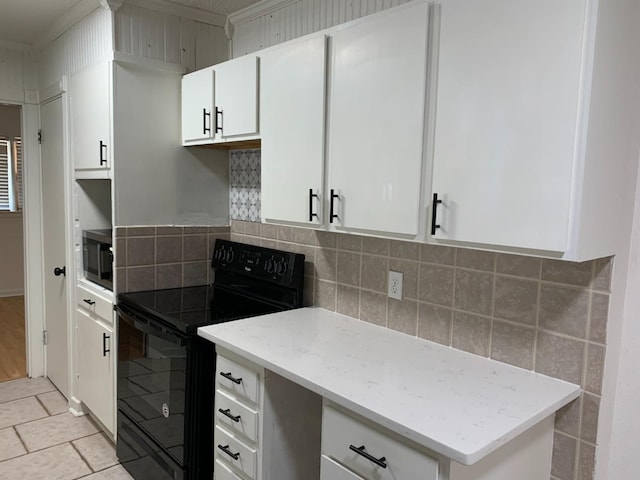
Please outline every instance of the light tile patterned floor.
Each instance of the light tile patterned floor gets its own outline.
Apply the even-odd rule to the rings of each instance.
[[[131,480],[129,474],[118,464],[113,445],[88,416],[75,417],[69,413],[66,400],[46,378],[22,379],[0,383],[0,479],[5,480]]]

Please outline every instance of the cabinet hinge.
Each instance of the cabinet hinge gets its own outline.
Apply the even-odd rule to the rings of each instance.
[[[46,346],[48,342],[48,334],[47,330],[43,330],[42,335],[42,344]]]
[[[37,135],[37,139],[39,144],[42,144],[42,131],[43,130],[39,129]]]

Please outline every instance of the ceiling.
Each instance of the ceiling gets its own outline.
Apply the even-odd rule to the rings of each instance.
[[[50,29],[51,25],[64,17],[71,9],[85,0],[0,0],[0,41],[14,43],[29,46],[35,43]],[[162,3],[182,5],[226,16],[254,4],[261,0],[158,0]]]

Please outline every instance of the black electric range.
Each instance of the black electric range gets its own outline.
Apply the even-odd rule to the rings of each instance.
[[[217,239],[211,264],[215,271],[215,281],[210,285],[118,294],[117,300],[118,322],[117,455],[121,463],[136,480],[176,480],[211,479],[213,471],[213,425],[215,357],[215,345],[197,336],[197,327],[301,307],[303,300],[304,255]]]

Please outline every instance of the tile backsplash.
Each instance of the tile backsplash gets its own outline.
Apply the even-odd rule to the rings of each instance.
[[[305,302],[379,325],[581,385],[584,394],[557,414],[553,451],[552,480],[588,480],[593,478],[597,424],[602,388],[607,316],[613,260],[609,258],[577,263],[392,240],[241,221],[233,221],[231,228],[232,240],[305,254]],[[403,272],[403,300],[396,300],[386,297],[388,270]]]
[[[232,150],[229,154],[230,182],[229,195],[230,193],[230,218],[233,220],[246,220],[254,222],[260,221],[260,187],[261,165],[260,149],[256,150]]]
[[[116,293],[209,284],[213,279],[210,264],[214,244],[217,238],[229,239],[230,233],[229,227],[193,226],[147,226],[143,227],[116,227],[115,261],[116,271]]]

